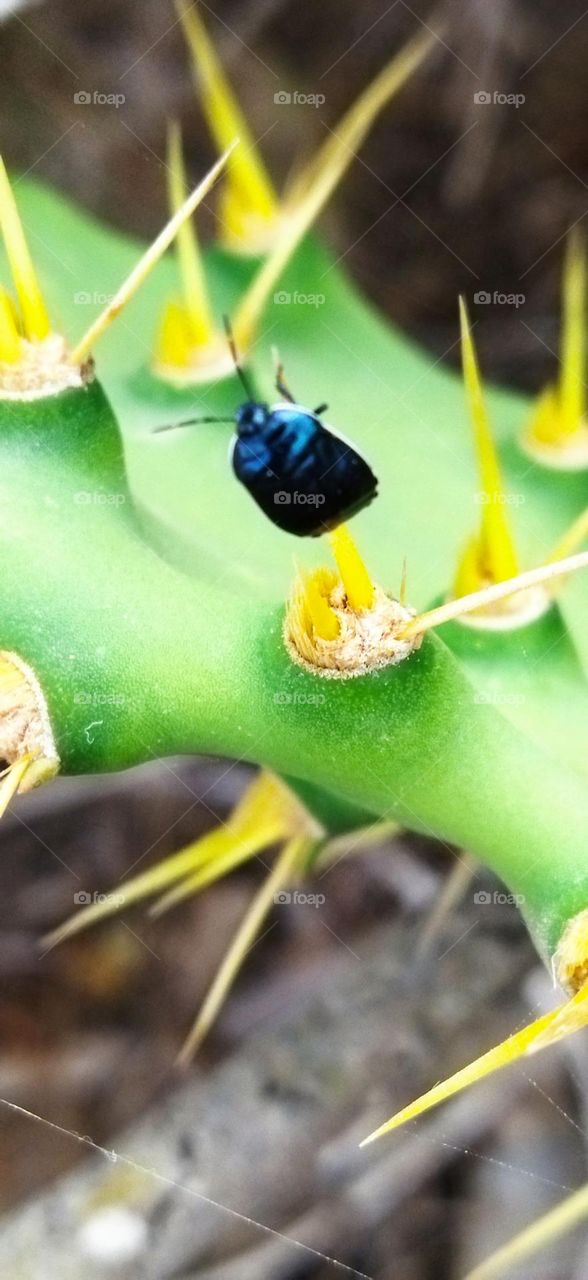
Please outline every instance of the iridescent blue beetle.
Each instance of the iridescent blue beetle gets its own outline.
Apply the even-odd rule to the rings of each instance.
[[[282,364],[278,363],[276,373],[276,387],[283,400],[272,406],[255,400],[247,377],[240,363],[229,327],[225,320],[228,338],[236,369],[247,398],[231,419],[215,418],[190,419],[175,425],[182,428],[204,422],[235,421],[236,433],[231,443],[230,457],[235,474],[268,518],[278,527],[289,533],[300,536],[317,536],[341,523],[369,504],[377,494],[377,481],[368,463],[347,440],[326,427],[319,417],[328,408],[324,403],[311,411],[297,403],[285,383]]]

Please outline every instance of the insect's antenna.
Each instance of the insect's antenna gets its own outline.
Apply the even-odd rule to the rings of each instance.
[[[252,387],[240,361],[237,351],[236,344],[229,317],[225,314],[223,317],[223,323],[225,330],[229,347],[234,363],[237,374],[242,385],[248,400],[251,401],[255,398],[253,394]]]
[[[194,425],[216,423],[233,423],[235,418],[229,417],[206,416],[186,420],[176,423],[162,425],[154,428],[152,433],[159,433],[194,426]]]

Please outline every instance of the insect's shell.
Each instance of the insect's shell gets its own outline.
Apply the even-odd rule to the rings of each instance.
[[[238,430],[232,449],[232,464],[236,475],[269,519],[286,532],[300,536],[315,536],[337,525],[370,503],[377,493],[377,481],[369,465],[350,443],[327,427],[309,409],[286,402],[271,406],[251,405],[255,425],[249,421],[246,430]]]

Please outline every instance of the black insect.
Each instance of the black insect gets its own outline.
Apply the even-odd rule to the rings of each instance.
[[[319,416],[328,408],[324,403],[312,411],[297,403],[285,383],[282,364],[277,365],[276,388],[284,400],[272,406],[255,400],[247,377],[240,363],[229,327],[225,321],[230,346],[236,369],[247,398],[231,419],[213,418],[192,419],[174,425],[179,427],[192,426],[199,422],[234,421],[236,425],[230,456],[235,474],[268,518],[281,529],[298,536],[317,536],[352,516],[370,503],[377,493],[377,480],[368,463],[346,439],[325,426]]]

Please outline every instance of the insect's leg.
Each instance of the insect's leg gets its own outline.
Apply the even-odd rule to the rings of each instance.
[[[313,410],[315,415],[319,415],[325,412],[329,407],[327,403],[322,403]]]

